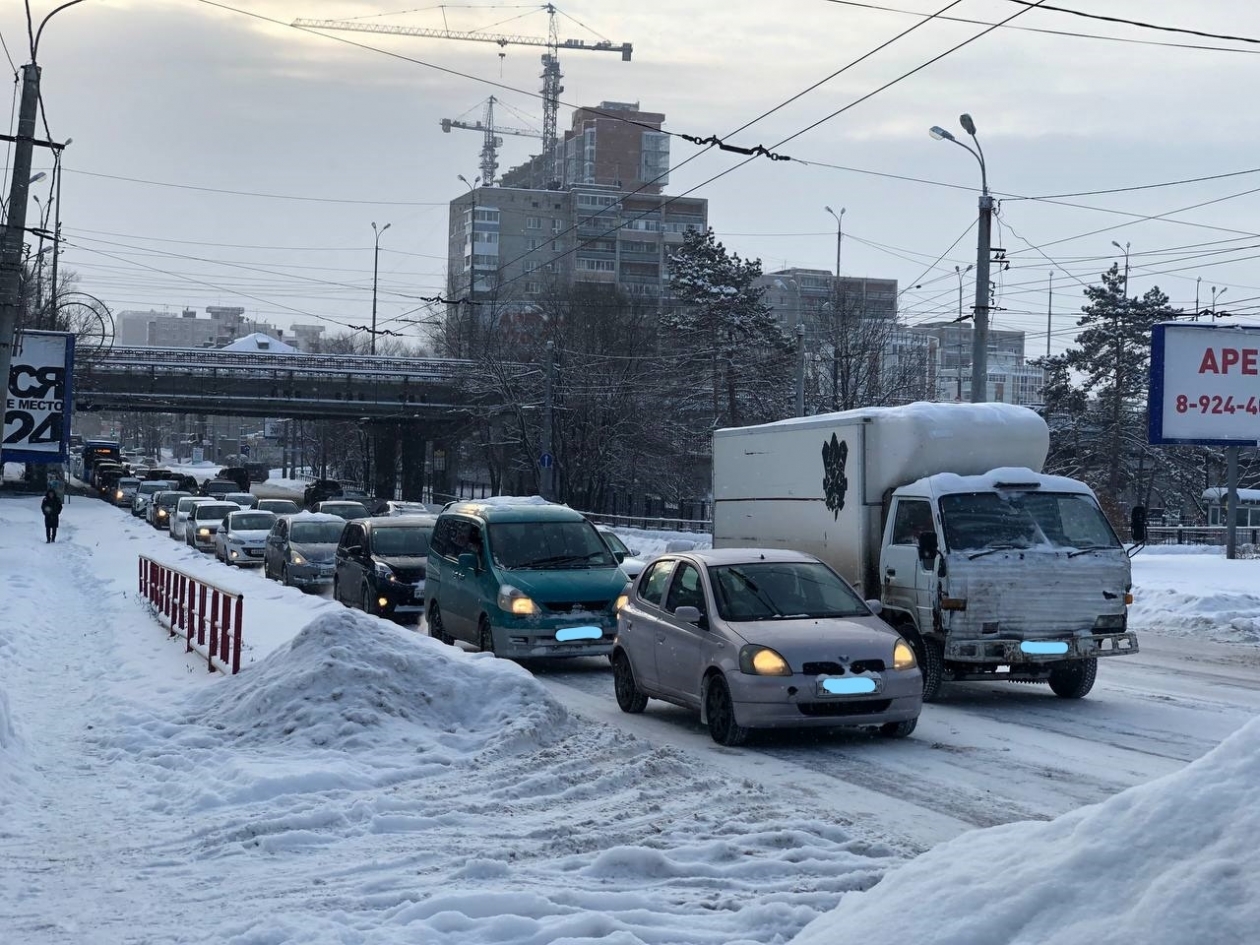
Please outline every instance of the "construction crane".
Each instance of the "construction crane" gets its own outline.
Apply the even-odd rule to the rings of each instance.
[[[354,31],[496,43],[502,47],[509,44],[543,46],[548,50],[542,55],[543,143],[544,153],[558,160],[558,116],[562,87],[558,53],[560,49],[621,53],[622,61],[630,61],[633,47],[630,43],[616,44],[608,40],[592,43],[582,40],[559,40],[556,20],[557,8],[548,2],[539,8],[549,13],[549,30],[546,38],[517,35],[417,27],[396,26],[355,21],[295,19],[291,26],[310,29]]]
[[[497,126],[494,119],[494,107],[498,100],[492,95],[485,102],[484,120],[470,123],[459,119],[441,119],[442,132],[448,133],[454,128],[482,132],[484,136],[481,154],[481,179],[484,186],[491,186],[497,178],[497,150],[504,143],[501,134],[538,138],[543,138],[542,132],[532,129]]]

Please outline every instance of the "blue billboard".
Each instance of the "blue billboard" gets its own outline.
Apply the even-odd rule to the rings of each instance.
[[[75,335],[65,332],[23,331],[18,333],[13,353],[4,414],[3,441],[0,450],[0,462],[54,464],[67,462],[71,422],[74,351]]]

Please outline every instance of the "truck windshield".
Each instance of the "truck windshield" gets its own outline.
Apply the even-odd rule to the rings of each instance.
[[[1090,496],[1077,493],[1009,492],[951,493],[940,498],[941,518],[949,551],[968,552],[1008,549],[1080,550],[1121,547],[1117,537],[1094,500]]]
[[[854,590],[825,565],[811,562],[755,562],[736,565],[710,567],[709,572],[720,616],[727,622],[870,616],[871,611]]]

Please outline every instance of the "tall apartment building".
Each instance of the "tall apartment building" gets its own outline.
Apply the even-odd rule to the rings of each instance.
[[[989,329],[988,336],[987,371],[987,400],[1022,405],[1041,403],[1044,378],[1043,369],[1027,365],[1025,354],[1025,335],[1024,331]],[[971,324],[950,321],[929,323],[921,326],[921,330],[932,333],[939,341],[937,386],[938,400],[970,401],[971,383],[973,328]]]
[[[700,198],[673,198],[658,194],[629,194],[610,186],[577,184],[564,191],[508,187],[480,187],[451,202],[448,253],[448,298],[470,297],[509,305],[543,297],[550,292],[582,284],[613,286],[629,295],[653,298],[669,297],[668,257],[681,243],[686,229],[707,229],[707,200]]]
[[[898,284],[896,280],[861,277],[842,277],[838,279],[829,270],[790,268],[763,274],[755,283],[765,288],[763,301],[771,307],[785,327],[791,329],[799,322],[804,322],[809,332],[822,320],[829,319],[836,309],[849,316],[895,321],[897,314]]]
[[[669,136],[660,130],[665,120],[663,113],[641,111],[638,103],[606,102],[596,107],[577,108],[573,113],[571,125],[557,145],[557,152],[537,156],[501,175],[500,185],[507,188],[564,190],[574,184],[603,185],[626,191],[640,191],[647,194],[659,194],[668,181],[670,162]]]

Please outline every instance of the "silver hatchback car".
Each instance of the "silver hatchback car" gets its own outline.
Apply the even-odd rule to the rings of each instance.
[[[713,739],[722,745],[739,745],[753,728],[800,728],[876,727],[885,737],[906,737],[914,731],[922,706],[922,679],[911,645],[877,616],[878,605],[865,602],[847,582],[814,556],[787,550],[727,549],[662,555],[649,563],[627,592],[619,613],[612,657],[615,695],[622,711],[642,713],[650,697],[699,710]]]

